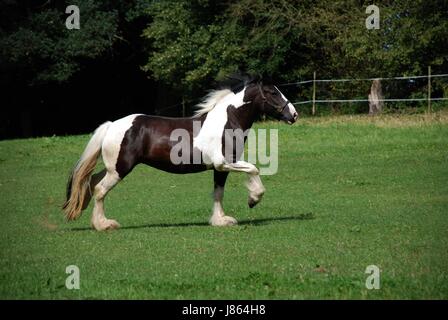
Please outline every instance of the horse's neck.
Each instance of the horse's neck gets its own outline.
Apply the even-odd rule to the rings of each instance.
[[[252,102],[243,105],[237,108],[231,108],[227,110],[228,116],[228,120],[233,126],[238,127],[245,131],[251,128],[258,114],[256,107]]]

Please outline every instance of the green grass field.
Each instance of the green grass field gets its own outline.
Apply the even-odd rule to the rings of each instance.
[[[245,176],[233,173],[229,176],[224,202],[226,213],[239,219],[239,226],[223,228],[209,227],[207,223],[211,212],[212,172],[181,176],[169,174],[144,166],[139,166],[111,192],[106,200],[106,215],[120,221],[122,228],[116,231],[98,232],[89,229],[91,205],[77,222],[66,223],[59,208],[64,200],[66,177],[88,141],[89,135],[0,141],[0,298],[26,299],[185,299],[386,299],[448,299],[448,123],[446,113],[429,118],[424,115],[370,118],[361,116],[312,119],[305,119],[293,126],[276,123],[263,123],[256,127],[279,128],[279,172],[275,175],[262,177],[267,191],[261,203],[253,209],[247,208],[247,192],[244,185]],[[381,270],[381,287],[378,291],[365,289],[367,265],[377,265]],[[68,291],[65,286],[67,265],[76,265],[80,268],[81,289]]]

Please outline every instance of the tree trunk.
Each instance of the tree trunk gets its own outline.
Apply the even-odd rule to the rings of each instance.
[[[379,79],[375,79],[377,80],[373,80],[370,93],[368,96],[369,104],[369,114],[372,115],[377,114],[382,112],[384,104],[384,101],[382,101],[384,98],[382,92],[381,84]]]

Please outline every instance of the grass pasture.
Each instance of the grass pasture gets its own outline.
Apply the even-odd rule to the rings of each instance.
[[[448,299],[448,122],[446,113],[439,113],[431,117],[422,115],[369,117],[365,116],[305,119],[293,126],[277,123],[261,123],[256,127],[279,128],[279,170],[276,175],[261,177],[268,192],[255,209],[248,209],[244,175],[230,174],[226,188],[224,203],[225,211],[239,220],[238,227],[216,228],[206,225],[211,211],[212,172],[181,176],[169,174],[140,165],[109,194],[106,200],[106,215],[119,221],[123,228],[110,232],[96,232],[88,228],[92,204],[77,222],[65,223],[60,210],[68,172],[80,155],[88,139],[89,135],[0,141],[0,299],[19,299],[123,299],[328,299]],[[76,264],[80,268],[81,290],[67,290],[65,267]],[[381,270],[381,289],[366,290],[367,265],[377,265]]]

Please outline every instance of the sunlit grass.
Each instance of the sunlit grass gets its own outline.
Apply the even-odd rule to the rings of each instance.
[[[448,295],[448,126],[446,112],[434,116],[418,115],[398,117],[386,115],[378,117],[348,116],[329,118],[307,118],[293,126],[270,122],[260,124],[256,127],[279,129],[279,173],[262,178],[267,191],[263,201],[254,209],[248,209],[244,175],[230,174],[224,201],[226,212],[240,220],[240,225],[229,228],[214,228],[206,225],[211,211],[212,172],[189,175],[173,175],[140,165],[111,192],[106,201],[106,215],[121,222],[122,229],[111,232],[94,232],[89,227],[91,205],[77,222],[65,223],[60,209],[64,196],[67,175],[82,151],[89,136],[55,137],[0,142],[0,298],[81,298],[85,299],[124,298],[150,299],[179,298],[271,299],[348,298],[364,299],[401,298],[427,298],[446,299]],[[74,264],[81,270],[81,289],[70,291],[65,288],[65,267]],[[365,268],[373,264],[381,268],[381,290],[367,290]]]

